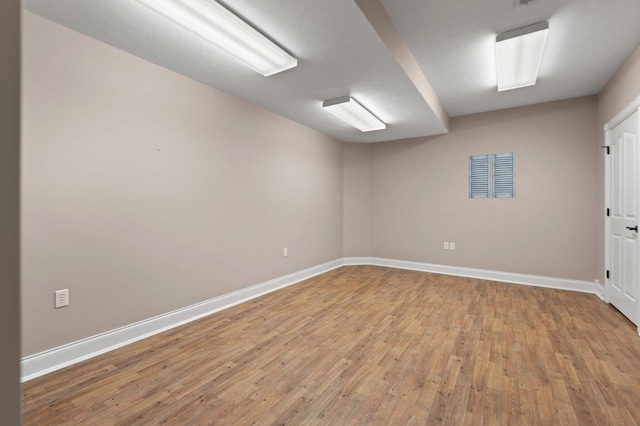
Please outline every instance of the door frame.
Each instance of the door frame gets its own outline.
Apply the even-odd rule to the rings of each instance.
[[[611,182],[610,174],[612,165],[611,164],[612,160],[609,154],[611,145],[611,134],[613,129],[635,113],[640,111],[640,95],[630,104],[604,125],[605,143],[603,147],[607,151],[604,156],[604,177],[605,185],[604,192],[605,210],[610,208]],[[611,222],[611,218],[605,214],[605,271],[611,270],[611,246],[610,242]],[[611,283],[605,272],[605,301],[610,304]],[[640,334],[640,297],[638,297],[636,309],[637,323],[638,323],[637,330],[639,336]],[[640,115],[638,121],[638,134],[640,138]],[[640,259],[637,260],[640,264]]]

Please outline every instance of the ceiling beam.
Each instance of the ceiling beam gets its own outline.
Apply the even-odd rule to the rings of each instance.
[[[392,55],[445,128],[449,131],[449,117],[436,93],[426,77],[392,21],[385,8],[379,0],[354,0],[355,2],[389,50]]]

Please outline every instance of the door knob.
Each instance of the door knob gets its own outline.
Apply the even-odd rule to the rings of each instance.
[[[638,225],[637,225],[633,227],[626,226],[628,227],[625,227],[629,230],[633,231],[638,232]]]

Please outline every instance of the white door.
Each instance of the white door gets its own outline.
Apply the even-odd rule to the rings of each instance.
[[[640,188],[638,167],[640,163],[640,151],[638,135],[638,112],[636,111],[609,131],[608,140],[610,148],[609,187],[610,202],[609,243],[609,256],[610,262],[608,294],[610,302],[621,312],[635,324],[639,325],[639,316],[640,276],[639,271],[640,241],[638,233],[639,217],[639,195]]]

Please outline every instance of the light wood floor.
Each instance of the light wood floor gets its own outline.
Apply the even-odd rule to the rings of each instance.
[[[160,424],[292,424],[377,424],[581,424],[607,425],[640,424],[640,340],[633,325],[618,312],[592,295],[368,266],[345,267],[24,384],[24,425],[74,424],[107,425]]]

